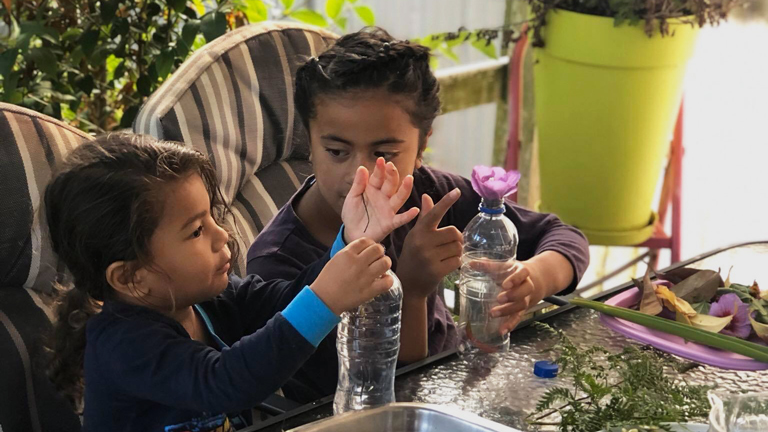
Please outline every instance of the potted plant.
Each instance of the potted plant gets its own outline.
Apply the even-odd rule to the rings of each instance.
[[[686,65],[693,52],[699,27],[723,21],[739,0],[529,0],[532,16],[530,28],[533,32],[535,93],[541,169],[541,209],[559,214],[566,221],[582,229],[593,243],[607,245],[631,245],[641,243],[652,234],[655,219],[651,207],[659,176],[681,102]]]

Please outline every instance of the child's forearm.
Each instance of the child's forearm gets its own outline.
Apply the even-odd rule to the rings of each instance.
[[[552,251],[545,251],[526,261],[526,265],[531,266],[531,279],[534,285],[537,296],[536,302],[546,297],[554,295],[566,288],[570,285],[574,277],[574,271],[572,265],[562,254]],[[531,301],[531,305],[536,304]]]
[[[398,359],[399,361],[408,363],[417,361],[427,357],[428,353],[427,310],[426,299],[414,299],[404,296],[402,310],[401,323],[400,349]]]

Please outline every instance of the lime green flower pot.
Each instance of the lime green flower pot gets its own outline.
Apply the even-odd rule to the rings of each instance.
[[[545,47],[535,49],[535,92],[541,168],[541,210],[558,214],[563,220],[581,229],[593,244],[614,245],[631,245],[640,243],[651,236],[656,215],[652,211],[652,202],[669,145],[681,99],[686,63],[692,55],[698,30],[689,24],[671,23],[672,36],[663,37],[657,33],[649,38],[640,24],[615,27],[613,19],[558,10],[551,12],[543,29]]]

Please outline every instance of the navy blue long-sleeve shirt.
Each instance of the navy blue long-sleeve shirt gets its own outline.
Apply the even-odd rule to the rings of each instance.
[[[233,276],[226,290],[215,298],[195,306],[195,310],[206,324],[213,347],[192,339],[181,324],[171,318],[149,308],[106,300],[101,311],[87,322],[85,361],[85,406],[83,431],[88,432],[115,431],[171,431],[173,427],[197,419],[195,426],[222,414],[248,410],[280,388],[312,354],[323,336],[334,327],[339,320],[306,286],[316,278],[329,257],[327,253],[318,264],[307,268],[292,282],[277,280],[265,282],[253,274],[242,280]],[[314,301],[315,311],[305,306]],[[178,430],[192,430],[184,426]]]

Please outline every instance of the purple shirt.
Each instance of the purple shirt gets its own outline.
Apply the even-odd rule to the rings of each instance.
[[[328,248],[313,237],[295,213],[294,206],[314,182],[314,176],[310,176],[291,199],[262,231],[249,249],[247,257],[247,274],[257,274],[265,280],[280,279],[292,280],[304,268],[320,258],[327,252]],[[588,243],[581,232],[559,220],[556,216],[530,211],[513,204],[507,206],[505,215],[516,225],[519,237],[517,256],[518,260],[526,260],[545,251],[556,251],[566,257],[573,267],[575,276],[569,287],[560,294],[573,291],[584,272],[589,262]],[[427,193],[436,204],[446,194],[457,187],[461,190],[461,198],[450,208],[441,222],[440,227],[453,225],[461,231],[478,212],[480,198],[473,189],[469,180],[452,174],[424,166],[414,171],[414,184],[412,192],[403,208],[420,207],[422,194]],[[296,393],[291,388],[284,388],[288,397],[299,401],[312,399],[330,394],[335,390],[337,375],[337,361],[335,347],[335,332],[331,332],[320,345],[315,353],[294,378],[303,388]],[[433,355],[454,347],[457,341],[456,324],[435,290],[427,299],[429,355]],[[416,220],[392,232],[382,243],[387,248],[387,254],[392,260],[392,270],[396,271],[399,256],[406,236],[415,224]]]

